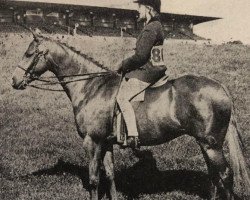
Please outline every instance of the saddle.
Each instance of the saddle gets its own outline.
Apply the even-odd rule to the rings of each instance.
[[[117,142],[120,144],[126,143],[127,137],[127,131],[125,122],[123,116],[118,107],[116,103],[115,109],[113,125],[114,135],[116,135],[117,139]],[[135,95],[131,100],[131,102],[143,102],[145,98],[145,94],[148,88],[155,88],[160,87],[167,83],[168,81],[169,76],[167,74],[164,76],[156,82],[150,85],[143,91]]]

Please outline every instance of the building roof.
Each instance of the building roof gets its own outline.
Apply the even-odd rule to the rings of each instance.
[[[72,0],[68,1],[62,0],[35,0],[37,1],[29,0],[1,0],[5,3],[1,4],[5,6],[19,7],[31,9],[34,9],[38,7],[42,8],[46,7],[47,8],[58,10],[59,9],[63,11],[67,10],[82,11],[86,10],[87,11],[91,10],[91,12],[95,13],[109,13],[111,8],[113,14],[114,13],[119,15],[136,16],[138,12],[130,6],[126,4],[114,4],[110,5],[107,1],[91,0],[85,1],[87,0]],[[183,20],[192,22],[194,25],[205,22],[215,20],[221,18],[213,17],[202,16],[168,13],[161,13],[161,18],[162,16],[163,21],[183,21]]]
[[[193,25],[197,25],[197,24],[206,22],[214,20],[220,19],[222,18],[214,17],[199,16],[193,15],[176,14],[168,13],[161,13],[161,17],[163,20],[164,21],[175,21],[179,22],[184,21],[188,21],[193,23]]]
[[[3,0],[1,1],[10,2],[15,2],[20,5],[21,4],[30,5],[28,4],[37,3],[44,3],[48,5],[49,4],[63,5],[78,6],[86,6],[99,7],[116,8],[121,9],[134,10],[135,8],[133,1],[133,0],[122,0],[124,1],[116,0],[105,1],[97,0]]]

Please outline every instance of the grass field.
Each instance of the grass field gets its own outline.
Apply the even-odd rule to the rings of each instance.
[[[82,145],[82,139],[77,135],[70,102],[64,93],[42,91],[29,88],[24,91],[16,91],[11,88],[11,76],[32,38],[21,34],[8,34],[0,33],[0,192],[0,200],[29,199],[88,199],[88,160]],[[206,199],[208,195],[208,184],[207,169],[199,149],[192,138],[184,136],[167,144],[145,149],[151,151],[145,160],[138,162],[130,150],[121,150],[115,145],[115,161],[116,181],[119,199],[191,200]],[[250,110],[250,46],[238,45],[203,45],[189,44],[167,41],[165,47],[165,58],[171,77],[177,77],[184,73],[192,73],[207,76],[221,81],[230,91],[235,105],[237,118],[245,145],[245,153],[248,163],[250,159],[250,136],[249,132],[250,126],[249,116]],[[109,66],[121,59],[130,53],[135,41],[128,38],[121,42],[118,38],[114,41],[109,38],[94,38],[66,39],[68,42]]]

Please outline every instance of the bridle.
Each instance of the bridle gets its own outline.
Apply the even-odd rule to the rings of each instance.
[[[47,88],[41,87],[44,86],[55,85],[72,83],[75,82],[87,80],[100,77],[106,76],[110,76],[118,73],[116,72],[118,71],[113,71],[106,67],[102,65],[97,65],[97,66],[102,69],[106,71],[105,72],[85,73],[80,74],[62,75],[60,76],[40,77],[40,75],[36,75],[34,72],[35,68],[39,61],[42,56],[45,60],[45,61],[50,63],[50,64],[58,66],[53,59],[54,58],[48,58],[49,49],[44,52],[38,50],[37,46],[35,52],[30,56],[34,56],[33,60],[29,67],[26,69],[18,65],[18,69],[19,68],[26,72],[25,73],[23,77],[23,79],[22,86],[27,87],[32,87],[38,89],[52,91],[62,91],[64,90],[60,90]],[[35,80],[42,82],[43,83],[29,85],[30,82],[34,81]],[[65,78],[69,78],[71,80],[61,80]],[[89,59],[93,60],[95,59],[91,58]],[[52,80],[54,79],[59,79],[57,80]]]
[[[39,53],[38,48],[37,48],[34,53],[33,53],[28,56],[33,57],[34,57],[31,63],[26,70],[25,68],[24,68],[19,65],[17,67],[24,71],[25,73],[23,77],[22,86],[26,87],[31,81],[35,80],[39,80],[39,76],[34,73],[35,66],[36,66],[42,56],[43,56],[45,59],[48,52],[47,50],[44,54],[41,50]]]

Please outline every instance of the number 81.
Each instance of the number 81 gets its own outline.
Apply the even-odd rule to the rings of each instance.
[[[160,48],[154,48],[153,50],[152,48],[151,57],[154,62],[159,62],[163,61],[163,48],[159,49]]]

